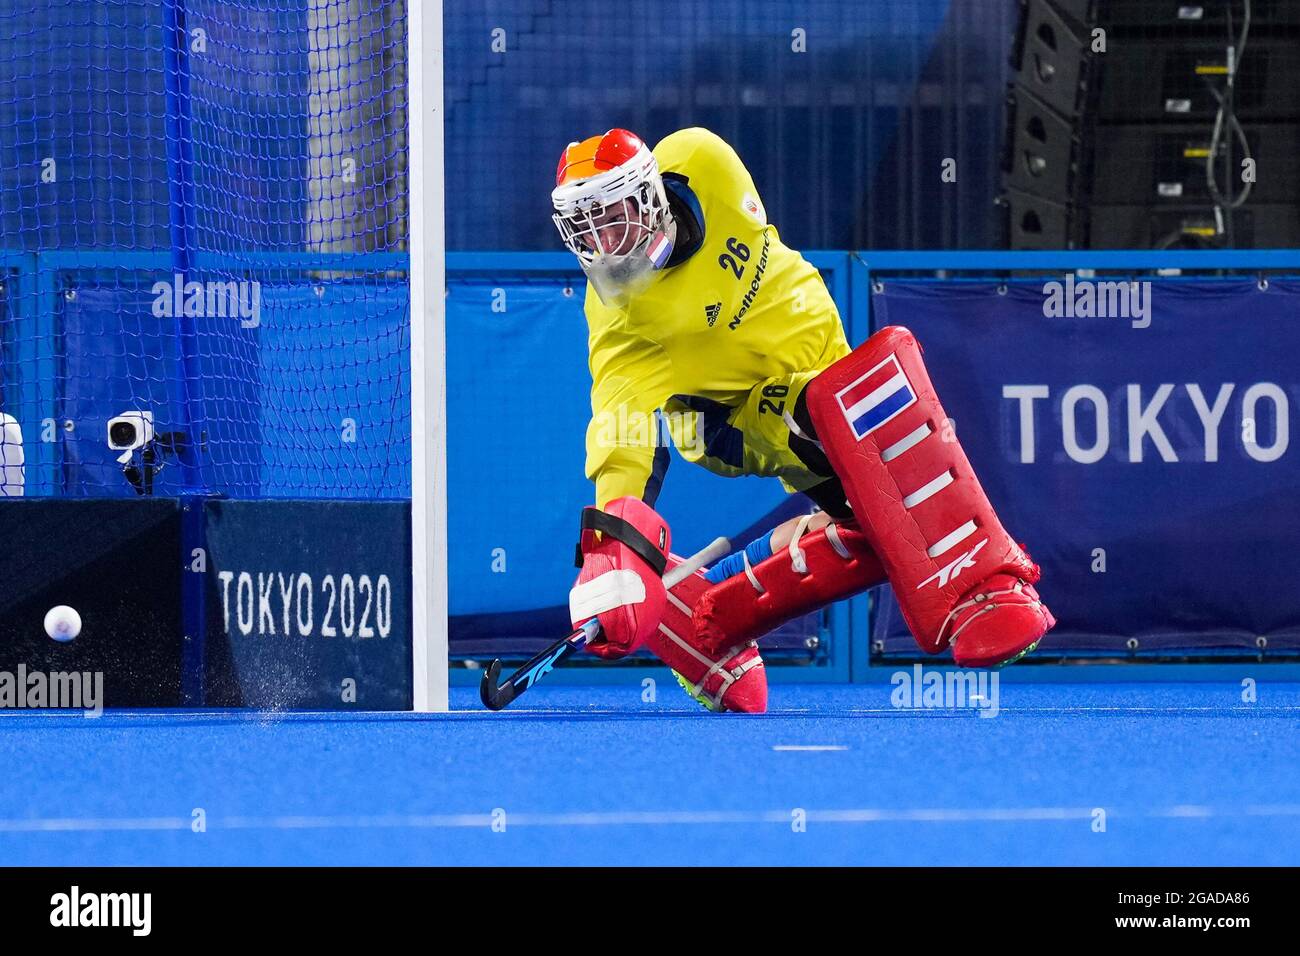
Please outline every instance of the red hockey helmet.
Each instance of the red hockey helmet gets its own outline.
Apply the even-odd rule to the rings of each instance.
[[[663,267],[671,253],[672,239],[666,194],[656,159],[646,144],[636,134],[618,128],[566,146],[559,160],[552,200],[555,211],[553,218],[567,248],[575,254],[603,302],[620,305],[646,285],[656,269]]]

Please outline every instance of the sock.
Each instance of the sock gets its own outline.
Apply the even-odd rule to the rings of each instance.
[[[719,561],[706,572],[706,578],[712,583],[717,583],[737,574],[742,573],[744,569],[744,556],[748,554],[750,566],[756,565],[772,556],[771,537],[772,532],[770,531],[753,541],[742,550],[734,552]]]

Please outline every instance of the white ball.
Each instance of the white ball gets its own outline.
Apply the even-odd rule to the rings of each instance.
[[[60,605],[52,608],[48,611],[44,619],[45,631],[49,637],[58,642],[68,642],[76,638],[80,632],[82,624],[81,618],[78,612],[70,606]]]

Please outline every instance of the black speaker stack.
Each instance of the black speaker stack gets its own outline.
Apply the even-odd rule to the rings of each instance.
[[[1007,246],[1011,249],[1300,247],[1300,0],[1023,0],[1012,56],[1013,77],[1008,90],[1001,204]]]

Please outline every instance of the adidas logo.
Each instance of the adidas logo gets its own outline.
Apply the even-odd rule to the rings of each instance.
[[[718,302],[707,306],[706,305],[705,310],[708,326],[713,327],[721,312],[721,303]]]

